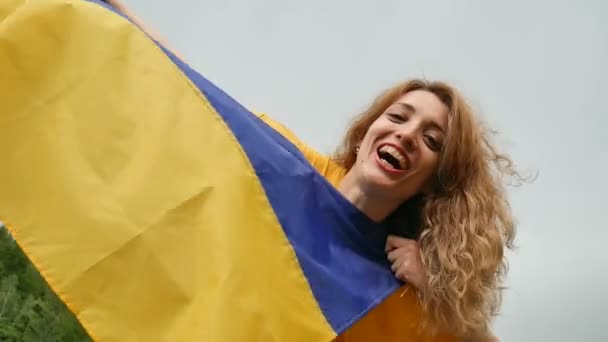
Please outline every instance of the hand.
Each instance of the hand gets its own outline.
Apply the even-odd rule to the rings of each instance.
[[[426,276],[419,246],[417,241],[390,235],[387,240],[385,249],[388,254],[388,258],[392,265],[391,269],[399,280],[410,283],[419,289],[424,285]]]

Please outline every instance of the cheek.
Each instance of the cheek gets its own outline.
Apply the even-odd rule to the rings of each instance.
[[[366,133],[361,142],[361,145],[371,148],[374,143],[388,135],[388,130],[384,125],[379,122],[376,122],[369,127]]]
[[[429,181],[431,177],[435,174],[439,164],[439,155],[435,153],[429,151],[425,151],[422,156],[421,161],[421,173],[424,178],[424,182]]]
[[[374,143],[376,135],[377,135],[373,127],[369,127],[371,128],[367,131],[360,144],[361,149],[367,151],[368,151],[373,148],[372,147]]]

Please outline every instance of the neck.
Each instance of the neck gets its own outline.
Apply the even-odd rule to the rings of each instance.
[[[376,196],[363,188],[359,183],[355,181],[354,177],[351,173],[347,173],[338,186],[338,191],[349,201],[362,212],[372,220],[376,222],[380,222],[386,219],[399,205],[399,204],[382,197],[383,196]]]

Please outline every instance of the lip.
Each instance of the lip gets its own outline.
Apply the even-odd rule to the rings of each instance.
[[[376,150],[375,157],[376,161],[381,168],[387,172],[391,174],[398,175],[402,175],[408,173],[409,169],[404,170],[400,170],[384,165],[381,160],[378,153],[378,150],[384,146],[390,146],[398,150],[406,159],[407,164],[411,167],[411,163],[407,155],[402,147],[392,143],[381,143]]]

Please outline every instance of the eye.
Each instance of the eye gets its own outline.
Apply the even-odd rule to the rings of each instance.
[[[424,140],[426,144],[432,151],[437,152],[441,149],[441,145],[437,138],[436,138],[431,135],[425,135],[424,138]]]
[[[391,121],[398,123],[402,123],[407,121],[407,116],[397,113],[387,113],[387,115]]]

